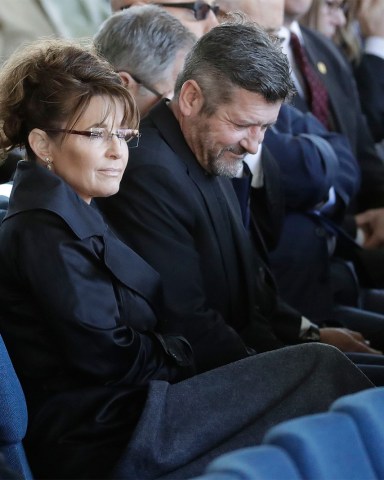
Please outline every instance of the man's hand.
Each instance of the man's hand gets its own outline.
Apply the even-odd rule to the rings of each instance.
[[[369,342],[365,340],[363,336],[358,332],[343,328],[320,328],[320,341],[338,348],[344,352],[353,352],[374,354],[378,354],[382,355],[382,352],[374,349],[369,346]]]
[[[384,246],[384,208],[368,210],[362,213],[355,216],[357,226],[363,230],[365,236],[365,240],[363,244],[363,248],[376,248]]]
[[[357,14],[357,18],[359,22],[362,34],[365,37],[376,36],[380,37],[384,37],[384,0],[364,0],[360,2],[360,6]]]

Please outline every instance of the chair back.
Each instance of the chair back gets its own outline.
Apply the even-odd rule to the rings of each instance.
[[[330,412],[325,413],[308,415],[287,421],[281,423],[269,430],[264,439],[264,443],[282,448],[295,463],[303,479],[320,480],[332,479],[359,480],[374,480],[378,478],[354,420],[344,413]]]
[[[287,454],[280,448],[273,446],[256,446],[240,449],[223,455],[212,461],[203,475],[191,480],[291,480],[303,480],[294,464]]]
[[[22,442],[25,436],[28,422],[27,408],[24,394],[10,359],[1,335],[0,337],[0,454],[2,454],[8,464],[9,468],[25,480],[32,480],[32,474],[25,453]]]
[[[383,451],[384,447],[384,387],[377,387],[341,397],[332,404],[331,409],[332,411],[348,415],[355,423],[359,431],[362,440],[365,446],[374,468],[377,474],[378,478],[384,478],[384,455]]]

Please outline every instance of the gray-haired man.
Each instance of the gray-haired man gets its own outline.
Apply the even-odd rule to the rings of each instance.
[[[142,5],[133,7],[115,14],[103,22],[94,38],[94,42],[98,50],[114,67],[119,73],[124,83],[134,96],[142,116],[146,114],[150,108],[162,98],[172,98],[176,78],[183,65],[185,57],[196,41],[196,37],[174,17],[161,8],[155,5]]]

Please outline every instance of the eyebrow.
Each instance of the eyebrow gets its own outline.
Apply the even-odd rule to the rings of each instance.
[[[273,127],[276,123],[276,121],[271,122],[269,123],[263,124],[259,122],[260,123],[253,123],[255,122],[247,123],[241,123],[231,120],[230,119],[231,123],[232,123],[235,125],[241,126],[245,128],[254,126],[258,126],[264,128],[268,128]]]

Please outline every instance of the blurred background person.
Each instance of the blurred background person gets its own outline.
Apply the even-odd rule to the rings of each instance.
[[[292,75],[298,92],[293,99],[293,104],[303,111],[311,111],[320,118],[329,130],[343,133],[348,139],[361,168],[361,186],[355,200],[350,206],[347,228],[352,236],[360,235],[359,242],[363,243],[362,232],[358,230],[353,215],[369,209],[382,207],[384,203],[384,164],[376,150],[375,143],[361,108],[361,104],[356,85],[350,66],[336,44],[317,31],[300,25],[299,21],[308,11],[312,4],[312,0],[285,0],[284,17],[284,28],[280,31],[283,41],[283,47],[287,54],[292,67]],[[368,252],[364,249],[344,246],[337,253],[352,262],[363,285],[370,288],[382,287],[384,278],[384,258],[381,251]]]
[[[218,8],[213,0],[200,0],[193,2],[180,2],[177,0],[166,0],[162,2],[153,2],[149,0],[110,0],[112,11],[118,11],[139,3],[143,4],[148,3],[154,3],[162,7],[179,20],[193,33],[199,38],[213,27],[217,25],[216,13],[218,13]],[[173,7],[173,4],[178,5]]]
[[[365,115],[381,156],[384,160],[383,150],[384,130],[384,0],[337,0],[333,1],[313,0],[310,9],[300,20],[301,24],[318,31],[335,42],[352,66],[359,91],[362,109]]]
[[[93,35],[98,27],[110,14],[110,6],[108,0],[1,0],[0,5],[0,64],[17,48],[23,44],[45,36],[68,38],[74,38],[85,37]]]
[[[172,99],[175,82],[178,74],[182,68],[185,57],[197,39],[184,25],[162,8],[155,5],[142,5],[132,7],[114,14],[101,25],[94,38],[94,42],[99,53],[111,63],[122,79],[123,83],[130,91],[136,100],[141,116],[145,115],[149,110],[153,106],[163,98]]]

